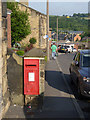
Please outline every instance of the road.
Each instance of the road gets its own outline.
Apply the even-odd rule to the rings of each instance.
[[[74,84],[71,84],[71,82],[69,70],[70,62],[71,64],[74,54],[75,53],[72,53],[68,54],[60,54],[57,59],[58,59],[59,64],[61,68],[68,83],[71,89],[72,90],[75,97],[80,107],[81,108],[86,119],[89,119],[90,117],[90,99],[88,98],[83,97],[82,99],[79,99],[78,95],[77,88]]]

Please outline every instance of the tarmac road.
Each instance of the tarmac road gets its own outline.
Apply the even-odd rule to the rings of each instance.
[[[62,70],[67,81],[71,89],[72,90],[75,97],[81,109],[82,110],[85,117],[85,119],[90,119],[90,98],[83,97],[82,99],[79,99],[78,95],[77,88],[74,84],[72,86],[71,82],[69,70],[70,63],[72,62],[73,57],[75,53],[71,53],[69,54],[60,54],[57,59],[58,59],[58,61]]]

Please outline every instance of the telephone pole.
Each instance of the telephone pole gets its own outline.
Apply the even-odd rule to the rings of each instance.
[[[49,0],[47,0],[47,36],[48,34],[47,43],[47,59],[49,62]]]
[[[58,15],[57,17],[57,46],[58,44]]]

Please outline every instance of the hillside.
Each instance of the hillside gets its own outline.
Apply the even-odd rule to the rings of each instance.
[[[75,16],[76,15],[72,16],[69,18],[68,18],[65,16],[58,16],[58,24],[59,30],[68,30],[79,31],[83,31],[87,33],[88,31],[88,19],[84,19],[87,17]],[[57,20],[57,16],[50,16],[50,20],[49,18],[50,24],[50,28],[51,28],[56,31],[57,23],[56,24]]]

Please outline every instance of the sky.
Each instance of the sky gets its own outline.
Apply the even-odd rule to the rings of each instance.
[[[49,14],[52,15],[60,15],[58,16],[67,15],[73,15],[75,13],[88,13],[88,10],[90,10],[90,8],[88,8],[88,4],[89,0],[49,0]],[[30,7],[42,13],[46,14],[46,10],[47,6],[46,7],[47,0],[26,0],[29,1],[29,7]],[[20,1],[24,2],[23,1],[25,2],[25,0],[20,0]],[[19,0],[15,0],[18,1],[19,1]]]
[[[88,2],[86,2],[83,0],[85,2],[49,2],[49,14],[52,15],[57,15],[61,16],[64,15],[73,15],[73,13],[88,13]],[[29,6],[32,7],[32,8],[37,10],[45,14],[46,14],[46,9],[47,5],[46,7],[46,2],[30,2],[33,0],[30,0]],[[73,1],[75,0],[71,0]]]
[[[89,2],[89,0],[49,0],[49,2]],[[29,0],[27,1],[34,2],[46,2],[48,0]],[[25,1],[27,0],[20,0],[26,2]],[[15,0],[18,1],[19,1],[19,0]]]

